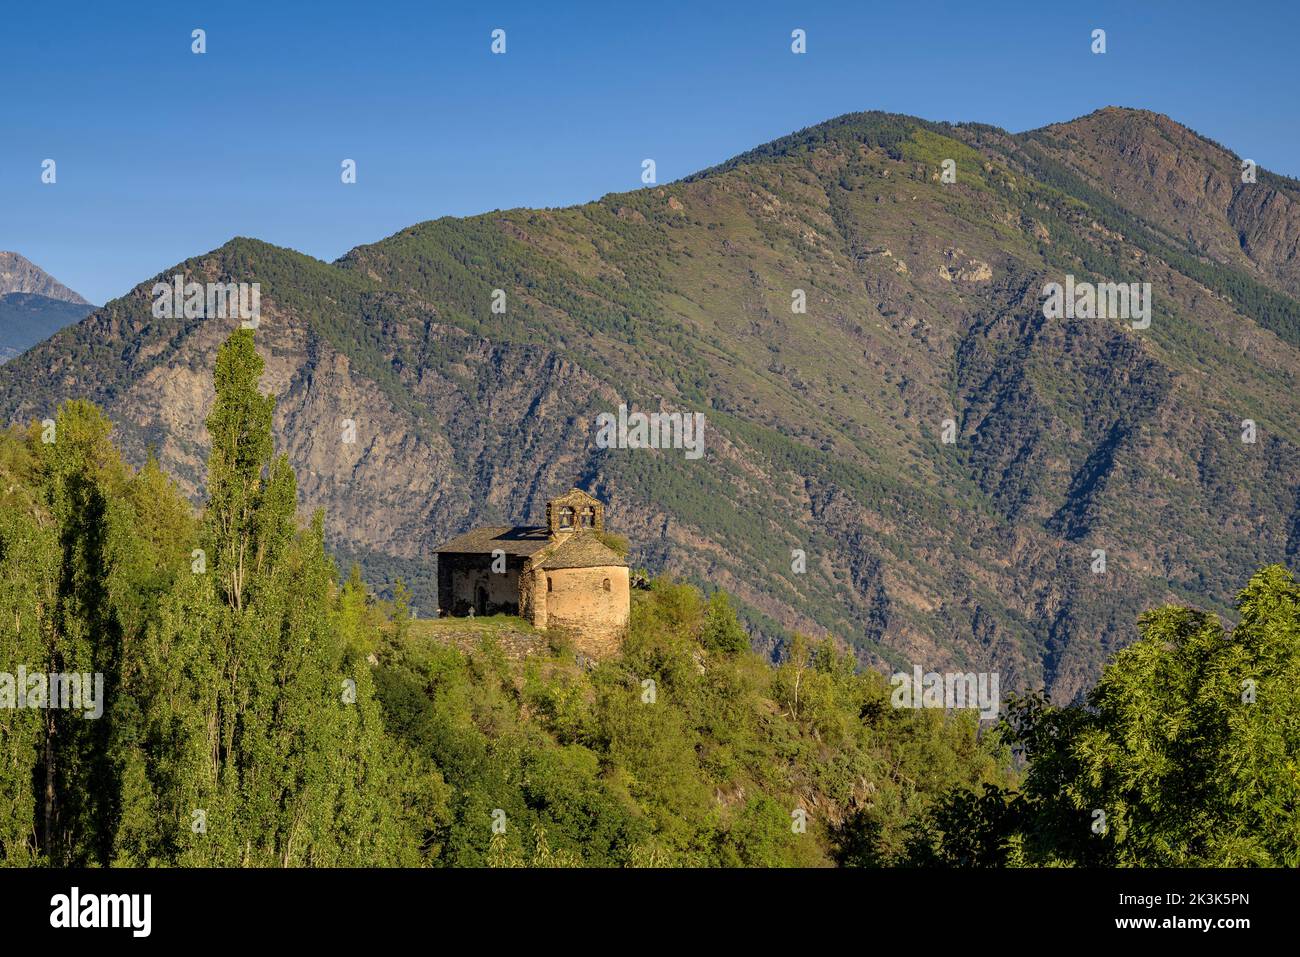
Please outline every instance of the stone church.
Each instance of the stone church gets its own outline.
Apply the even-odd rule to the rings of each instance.
[[[606,657],[616,652],[628,625],[630,609],[629,567],[623,559],[600,540],[604,527],[604,504],[577,488],[546,503],[546,526],[483,527],[467,532],[438,547],[438,600],[441,616],[509,614],[523,617],[539,630],[562,629],[572,635],[576,649],[592,657]]]

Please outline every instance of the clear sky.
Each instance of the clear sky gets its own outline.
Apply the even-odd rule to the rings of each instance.
[[[329,260],[421,220],[520,206],[561,206],[640,186],[641,160],[655,158],[660,183],[678,178],[796,129],[854,110],[880,109],[951,121],[983,121],[1018,132],[1114,105],[1156,109],[1275,171],[1300,176],[1297,53],[1300,49],[1300,3],[1290,0],[1233,3],[1169,0],[1110,2],[766,2],[762,0],[546,3],[338,2],[334,0],[15,2],[0,12],[0,248],[18,251],[94,302],[102,303],[177,262],[245,234]],[[357,161],[357,184],[340,183],[342,160]],[[1104,56],[1089,50],[1094,27],[1108,32]],[[207,54],[190,52],[194,28],[207,30]],[[790,33],[807,30],[807,54],[792,54]],[[506,29],[506,54],[490,52],[492,29]],[[41,184],[41,163],[57,161],[56,184]]]

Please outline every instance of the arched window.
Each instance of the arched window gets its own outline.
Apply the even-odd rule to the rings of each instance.
[[[549,592],[553,591],[553,580],[549,575],[547,578],[547,591]]]
[[[574,523],[574,509],[570,506],[561,506],[559,514],[559,527],[563,529],[572,528]]]
[[[609,578],[605,578],[603,581],[602,586],[605,591],[611,591],[611,583]]]

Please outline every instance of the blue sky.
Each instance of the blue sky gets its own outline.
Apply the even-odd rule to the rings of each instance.
[[[1018,132],[1118,104],[1160,111],[1276,171],[1300,177],[1295,51],[1300,44],[1300,4],[1180,2],[806,2],[480,3],[182,2],[15,3],[6,6],[0,38],[0,87],[7,91],[0,131],[0,248],[18,251],[94,302],[104,302],[175,263],[245,234],[329,260],[421,220],[519,206],[560,206],[638,187],[642,158],[655,158],[660,183],[683,176],[793,130],[853,110],[884,109],[938,120],[987,122]],[[356,185],[340,184],[340,163],[349,157],[359,164]],[[808,53],[790,53],[790,32],[807,30]],[[191,54],[191,30],[206,29],[208,53]],[[1090,53],[1092,29],[1107,30],[1107,54]],[[490,32],[506,29],[507,54],[490,53]],[[41,184],[41,162],[56,159],[58,183]]]

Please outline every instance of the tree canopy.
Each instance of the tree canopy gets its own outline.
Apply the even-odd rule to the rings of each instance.
[[[320,514],[299,523],[295,473],[272,445],[273,400],[258,390],[262,367],[250,330],[236,331],[217,357],[206,500],[196,512],[152,459],[137,471],[120,460],[105,417],[88,402],[67,402],[52,421],[0,434],[0,673],[100,675],[102,715],[62,708],[0,706],[0,863],[32,866],[463,866],[1300,865],[1300,588],[1281,565],[1261,569],[1240,593],[1236,628],[1194,608],[1162,607],[1141,617],[1138,641],[1116,655],[1084,703],[1057,708],[1038,696],[1012,698],[999,725],[982,729],[973,713],[892,708],[886,677],[861,665],[841,642],[795,635],[776,666],[753,652],[727,595],[660,578],[633,592],[632,623],[620,656],[597,664],[577,657],[558,635],[523,660],[506,655],[499,630],[528,632],[523,621],[482,622],[474,643],[455,642],[446,622],[413,619],[404,587],[388,602],[372,594],[355,564],[344,581],[325,547]]]

